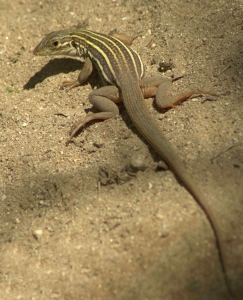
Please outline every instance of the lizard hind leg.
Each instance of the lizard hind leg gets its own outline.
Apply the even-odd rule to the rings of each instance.
[[[119,114],[119,110],[116,104],[114,103],[118,103],[120,102],[118,89],[114,86],[107,86],[93,91],[89,96],[89,100],[93,105],[99,112],[86,116],[86,118],[77,123],[74,128],[69,138],[66,143],[66,145],[68,145],[72,139],[78,132],[81,129],[88,123],[95,120],[107,120],[112,118]]]
[[[132,45],[133,41],[138,37],[138,35],[134,36],[132,36],[120,33],[115,30],[112,30],[108,35],[112,36],[118,39],[124,43],[125,44],[129,46]]]
[[[165,76],[161,77],[157,76],[153,77],[151,77],[145,78],[141,80],[140,85],[144,98],[154,97],[155,95],[155,99],[157,107],[163,109],[167,109],[172,108],[184,101],[188,99],[192,96],[199,95],[207,95],[217,96],[217,94],[209,93],[211,92],[201,91],[189,91],[180,93],[179,95],[171,96],[170,93],[171,88],[172,84],[172,79]]]

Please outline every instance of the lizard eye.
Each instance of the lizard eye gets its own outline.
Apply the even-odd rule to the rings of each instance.
[[[55,47],[57,47],[59,44],[59,42],[57,41],[55,41],[51,44]]]

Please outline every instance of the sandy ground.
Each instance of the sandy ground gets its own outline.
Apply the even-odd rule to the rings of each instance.
[[[243,123],[242,90],[243,68],[243,1],[212,0],[110,1],[37,1],[33,0],[11,1],[1,0],[0,5],[0,142],[0,300],[17,299],[129,299],[151,300],[198,299],[229,299],[223,278],[213,232],[205,215],[192,197],[170,170],[163,170],[159,156],[141,137],[131,123],[123,106],[120,107],[120,116],[107,122],[89,124],[67,148],[65,142],[73,124],[90,112],[91,106],[87,98],[91,90],[101,83],[95,72],[87,84],[67,92],[58,88],[68,78],[76,78],[83,63],[70,58],[35,57],[32,52],[43,36],[51,31],[68,28],[87,19],[89,29],[107,33],[113,29],[132,35],[139,34],[132,47],[141,55],[146,67],[147,75],[158,74],[159,62],[172,62],[172,68],[167,73],[187,74],[173,84],[173,93],[198,89],[219,93],[219,97],[196,97],[166,112],[158,111],[150,98],[146,102],[149,110],[194,179],[204,192],[219,221],[224,239],[228,271],[237,299],[243,299]],[[148,168],[131,177],[125,167],[137,156]]]

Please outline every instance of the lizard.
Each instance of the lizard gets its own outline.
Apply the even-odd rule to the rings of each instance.
[[[192,96],[196,92],[189,92],[181,95],[174,100],[166,101],[167,95],[166,91],[172,80],[159,77],[154,77],[146,78],[144,66],[140,57],[131,47],[132,39],[115,33],[110,35],[105,34],[81,28],[55,31],[50,33],[43,38],[33,51],[33,55],[44,56],[54,56],[59,55],[76,57],[85,59],[83,67],[79,75],[77,80],[63,82],[62,87],[68,87],[72,88],[81,85],[88,79],[92,72],[93,68],[97,69],[102,79],[106,82],[106,86],[97,89],[90,93],[89,100],[91,103],[99,112],[89,115],[77,125],[67,142],[67,145],[80,129],[87,123],[94,120],[106,120],[114,117],[119,114],[118,103],[123,102],[126,110],[135,127],[148,143],[152,146],[180,180],[188,191],[194,198],[205,213],[214,233],[220,262],[223,275],[229,294],[234,297],[233,291],[227,271],[226,254],[222,233],[216,216],[207,199],[188,172],[170,144],[150,114],[143,99],[155,96],[156,102],[159,108],[165,108],[172,107],[182,101]]]

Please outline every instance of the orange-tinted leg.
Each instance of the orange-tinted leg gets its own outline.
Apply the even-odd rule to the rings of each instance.
[[[157,106],[160,108],[164,109],[171,108],[177,105],[183,101],[186,100],[192,96],[198,94],[207,94],[216,95],[207,92],[197,91],[192,91],[181,93],[180,94],[175,96],[170,96],[169,93],[170,89],[171,91],[172,79],[164,76],[165,77],[161,77],[155,76],[157,77],[152,77],[146,78],[141,81],[140,86],[143,92],[144,97],[147,98],[156,96],[155,97]]]

